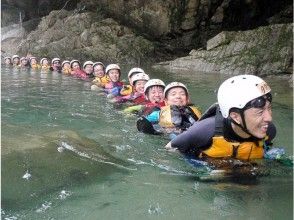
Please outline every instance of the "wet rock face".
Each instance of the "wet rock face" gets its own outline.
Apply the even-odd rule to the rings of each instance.
[[[97,14],[103,14],[113,18],[123,24],[134,29],[149,39],[158,41],[162,47],[175,52],[180,51],[187,52],[193,48],[204,46],[207,40],[223,30],[245,30],[255,28],[261,25],[265,25],[277,23],[288,23],[292,21],[292,1],[288,0],[282,0],[278,1],[274,0],[147,0],[82,0],[56,0],[52,1],[46,0],[26,0],[22,1],[10,0],[5,0],[1,5],[12,7],[15,9],[23,11],[23,21],[38,17],[46,16],[53,10],[62,9],[71,10],[75,9],[78,12],[92,11]]]
[[[34,18],[37,18],[48,15],[50,11],[62,8],[70,10],[75,8],[78,1],[79,0],[69,0],[71,1],[63,0],[21,0],[23,1],[15,0],[3,0],[1,6],[2,11],[6,12],[6,11],[10,14],[14,14],[19,12],[22,11],[22,21],[24,22]],[[2,26],[7,25],[6,23],[2,23]],[[3,16],[2,17],[2,18],[6,16],[7,15]]]
[[[164,62],[154,67],[161,68],[166,68],[171,71],[186,70],[209,72],[218,72],[228,74],[251,74],[262,75],[285,74],[293,74],[292,64],[293,65],[293,43],[292,23],[290,24],[281,24],[271,25],[247,31],[229,32],[222,32],[208,41],[207,44],[207,50],[192,50],[188,56],[179,58],[169,62]]]
[[[154,58],[153,49],[157,57],[168,59],[188,54],[189,51],[195,48],[214,47],[211,42],[206,46],[207,41],[221,32],[253,29],[261,25],[280,23],[291,23],[293,14],[292,1],[288,0],[163,0],[65,0],[58,1],[40,0],[27,0],[21,1],[7,0],[2,2],[2,9],[12,7],[15,14],[22,10],[24,15],[23,21],[36,17],[50,15],[44,18],[36,32],[18,46],[20,53],[32,50],[39,54],[67,57],[81,57],[87,59],[97,55],[99,59],[114,60],[120,59],[129,62],[136,62],[149,54]],[[75,9],[70,12],[63,10],[58,14],[54,11],[49,14],[52,9]],[[10,19],[4,14],[9,14],[2,10],[2,23]],[[11,15],[11,19],[17,22],[18,16]],[[112,34],[106,35],[99,30],[103,30]],[[113,18],[109,20],[101,21],[106,18]]]
[[[29,34],[26,39],[20,43],[18,53],[21,54],[25,54],[29,52],[37,56],[42,57],[46,56],[51,57],[59,57],[65,59],[72,59],[77,58],[82,61],[89,60],[108,62],[117,62],[136,63],[140,62],[140,59],[151,55],[154,49],[153,44],[149,41],[140,36],[136,36],[132,30],[119,24],[111,18],[105,19],[101,19],[97,18],[96,14],[92,12],[78,13],[71,11],[62,10],[60,11],[53,11],[47,16],[42,19],[37,29]]]

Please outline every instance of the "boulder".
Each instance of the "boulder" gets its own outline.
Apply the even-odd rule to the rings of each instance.
[[[293,74],[293,42],[292,23],[290,24],[281,24],[271,25],[247,31],[229,32],[222,32],[207,42],[207,50],[192,50],[188,56],[179,58],[169,62],[160,63],[154,66],[156,68],[165,68],[171,71],[187,70],[206,72],[216,72],[228,74],[253,74],[262,75],[285,74]]]
[[[47,16],[43,18],[36,30],[31,32],[18,46],[18,54],[25,54],[29,52],[39,57],[47,56],[50,57],[55,57],[57,56],[63,59],[79,59],[82,61],[86,60],[114,62],[136,63],[137,64],[139,60],[150,55],[154,50],[153,44],[148,40],[143,37],[137,35],[129,28],[120,24],[114,20],[110,18],[99,20],[94,12],[77,13],[70,11],[62,10],[60,11],[53,11]]]

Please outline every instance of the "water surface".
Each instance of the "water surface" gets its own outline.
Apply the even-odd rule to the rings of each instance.
[[[136,117],[122,115],[120,107],[107,102],[106,98],[90,90],[90,83],[56,73],[44,73],[25,71],[18,71],[2,68],[1,77],[2,94],[1,98],[2,174],[1,204],[2,218],[9,219],[215,219],[293,219],[293,206],[292,169],[275,162],[265,161],[267,167],[266,174],[251,181],[242,182],[234,180],[212,180],[206,181],[199,178],[206,171],[190,166],[181,155],[166,152],[162,147],[169,141],[163,137],[146,135],[137,132],[135,125]],[[273,108],[273,116],[278,132],[274,145],[285,148],[288,155],[293,155],[293,102],[292,89],[282,80],[268,79],[274,93]],[[159,77],[167,83],[177,80],[186,84],[191,94],[191,100],[203,110],[216,101],[216,89],[228,75],[194,73],[174,74],[167,72],[156,72],[146,69],[152,78]],[[125,68],[124,77],[129,68]]]

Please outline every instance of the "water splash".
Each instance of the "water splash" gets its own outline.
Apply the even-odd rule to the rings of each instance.
[[[32,176],[28,171],[27,169],[26,173],[21,177],[24,179],[29,180]]]
[[[158,214],[163,214],[163,212],[161,208],[160,209],[159,204],[158,202],[156,206],[150,205],[148,211],[149,214],[155,214],[160,215]]]
[[[47,209],[51,208],[52,202],[49,202],[45,201],[41,206],[40,208],[35,211],[38,213],[44,213]]]
[[[60,200],[64,200],[68,197],[72,195],[72,192],[64,190],[63,190],[59,193],[58,197]]]

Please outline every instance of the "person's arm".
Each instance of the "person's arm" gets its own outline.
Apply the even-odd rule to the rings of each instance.
[[[213,117],[200,121],[197,122],[186,131],[179,135],[175,138],[169,143],[164,147],[169,150],[173,148],[177,148],[180,152],[184,153],[197,149],[203,149],[207,147],[211,144],[212,138],[214,134],[215,126],[215,119],[216,118]]]

